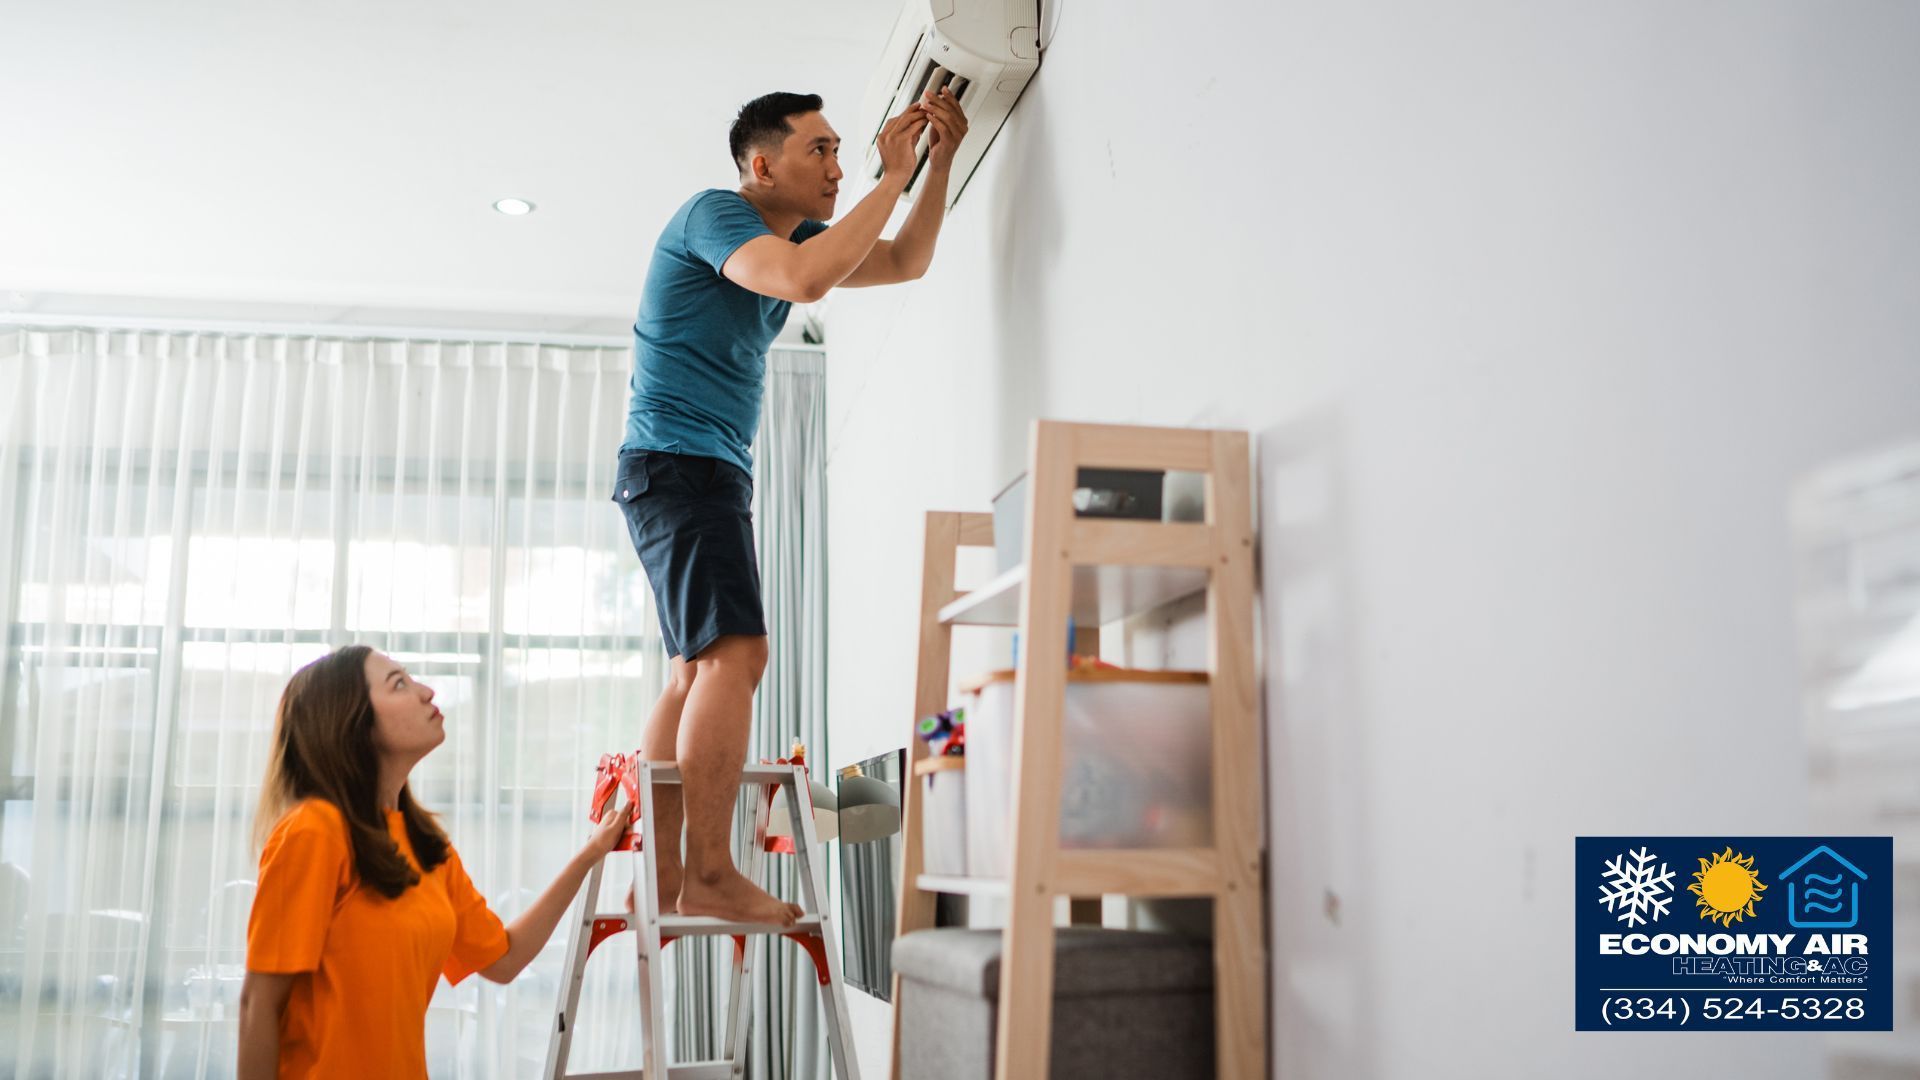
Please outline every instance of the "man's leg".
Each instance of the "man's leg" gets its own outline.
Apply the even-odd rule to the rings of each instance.
[[[659,849],[654,853],[657,867],[659,912],[674,913],[682,883],[681,841],[683,818],[682,788],[676,784],[655,784],[653,794],[656,836]],[[641,748],[644,758],[651,762],[674,762],[683,709],[692,686],[694,668],[678,655],[670,658],[667,684],[645,723]]]
[[[694,675],[679,730],[677,753],[684,786],[686,837],[685,873],[677,907],[681,914],[714,916],[745,922],[791,925],[800,914],[799,907],[779,901],[740,874],[733,863],[730,838],[738,790],[750,735],[752,697],[767,662],[767,639],[760,635],[724,635],[691,662]]]

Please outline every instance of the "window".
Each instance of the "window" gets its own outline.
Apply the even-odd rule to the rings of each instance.
[[[172,335],[0,331],[0,387],[22,391],[0,402],[0,1074],[115,1076],[231,1076],[235,1013],[256,860],[249,831],[277,699],[291,671],[336,645],[356,640],[385,650],[435,688],[450,725],[449,743],[415,770],[414,791],[479,858],[467,858],[476,883],[509,916],[544,885],[580,842],[587,779],[601,751],[633,748],[665,667],[650,595],[618,514],[606,499],[625,403],[625,351]],[[476,1029],[537,1066],[545,1033],[495,1037],[487,1027],[511,999],[474,981],[438,997],[428,1025],[436,1075],[461,1073],[481,1049]]]

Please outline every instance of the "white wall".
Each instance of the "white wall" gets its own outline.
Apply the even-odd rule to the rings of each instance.
[[[1264,674],[1269,741],[1277,1075],[1295,1077],[1816,1076],[1820,1045],[1794,1036],[1577,1037],[1572,1030],[1572,836],[1581,833],[1788,833],[1805,828],[1805,765],[1793,633],[1787,502],[1793,480],[1815,465],[1920,429],[1920,64],[1920,8],[1901,3],[1194,3],[1171,5],[1066,3],[1045,65],[953,216],[932,273],[914,287],[839,294],[831,304],[832,693],[836,764],[903,743],[911,705],[921,509],[978,509],[1021,464],[1032,417],[1247,427],[1256,433],[1262,535]],[[885,1062],[886,1010],[856,993],[868,1068]]]
[[[631,324],[655,239],[678,205],[701,188],[735,182],[724,139],[738,104],[778,86],[822,93],[831,107],[850,109],[898,10],[898,0],[737,0],[707,4],[577,0],[536,11],[517,0],[332,0],[324,4],[119,0],[7,0],[0,52],[0,311],[502,329],[621,334]],[[538,213],[508,219],[490,205],[509,193],[535,201]]]

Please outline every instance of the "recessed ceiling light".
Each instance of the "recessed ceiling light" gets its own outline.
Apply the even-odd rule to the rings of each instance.
[[[511,216],[522,216],[530,213],[537,208],[535,204],[528,200],[516,197],[508,197],[495,201],[492,205],[496,211]]]

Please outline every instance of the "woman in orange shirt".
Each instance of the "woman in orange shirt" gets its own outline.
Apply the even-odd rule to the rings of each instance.
[[[240,1001],[238,1073],[241,1079],[427,1077],[424,1031],[428,1002],[441,975],[455,984],[473,972],[500,984],[512,980],[543,947],[591,868],[617,841],[631,819],[632,807],[608,815],[549,887],[511,926],[504,926],[472,884],[445,833],[411,795],[406,780],[412,767],[445,740],[444,720],[431,691],[391,659],[365,646],[348,646],[297,671],[282,695],[255,828],[264,837],[258,885],[249,922],[247,968]]]

